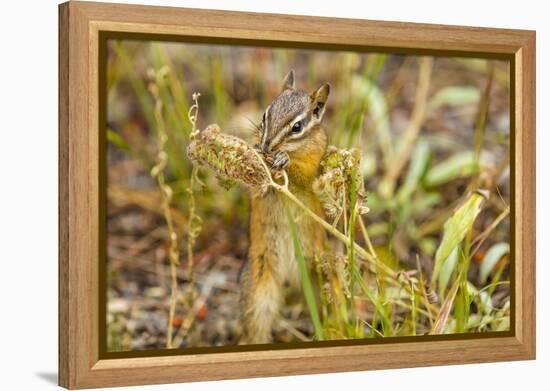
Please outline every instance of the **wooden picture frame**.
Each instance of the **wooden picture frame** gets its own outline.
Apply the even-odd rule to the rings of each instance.
[[[59,326],[59,385],[69,388],[84,388],[302,374],[531,359],[535,357],[535,32],[529,31],[282,15],[81,2],[70,2],[59,5]],[[488,54],[510,59],[513,65],[511,91],[515,110],[511,113],[515,142],[514,180],[515,204],[514,281],[515,317],[511,323],[512,331],[505,337],[468,339],[460,338],[394,342],[388,343],[237,352],[105,359],[100,357],[99,304],[100,270],[98,260],[102,256],[99,244],[101,195],[100,159],[105,152],[100,142],[99,67],[101,33],[107,31],[207,38],[221,37],[238,41],[261,40],[274,42],[322,44],[335,47],[342,45],[382,50],[398,50],[429,54],[443,51],[465,55]]]

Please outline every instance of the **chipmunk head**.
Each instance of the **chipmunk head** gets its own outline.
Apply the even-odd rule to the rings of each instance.
[[[308,93],[295,88],[294,72],[291,70],[284,79],[282,91],[265,110],[259,128],[259,147],[264,153],[287,152],[290,156],[311,147],[313,142],[324,151],[326,144],[326,136],[320,125],[325,110],[325,106],[331,87],[326,83],[312,93]]]

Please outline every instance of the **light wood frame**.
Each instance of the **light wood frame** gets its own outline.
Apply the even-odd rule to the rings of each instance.
[[[81,2],[69,2],[59,6],[59,294],[59,384],[68,388],[83,388],[301,374],[528,359],[535,359],[535,32],[526,31],[281,15]],[[100,31],[138,32],[201,37],[222,37],[284,42],[320,43],[334,45],[354,45],[372,48],[401,48],[423,52],[444,50],[474,54],[508,54],[515,65],[511,88],[516,110],[510,114],[515,128],[515,181],[514,185],[515,197],[515,269],[513,285],[515,289],[515,319],[510,337],[448,340],[247,352],[211,353],[176,356],[106,359],[99,359],[98,345],[99,234],[98,207],[100,146],[99,141],[98,39]]]

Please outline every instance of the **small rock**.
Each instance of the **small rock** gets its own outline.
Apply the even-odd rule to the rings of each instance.
[[[160,287],[150,287],[145,290],[144,295],[145,297],[161,299],[162,298],[166,298],[167,294],[164,288]]]
[[[108,302],[108,312],[113,314],[126,313],[130,310],[130,306],[127,300],[119,298],[111,298]]]

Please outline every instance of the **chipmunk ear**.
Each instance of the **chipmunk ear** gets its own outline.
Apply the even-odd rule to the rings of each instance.
[[[324,112],[325,105],[329,95],[330,91],[330,86],[328,83],[324,83],[318,90],[311,94],[312,103],[313,109],[313,114],[316,118],[320,119]]]
[[[295,87],[295,82],[294,71],[292,70],[290,70],[287,75],[286,75],[283,83],[283,87],[282,89],[283,91],[287,89],[294,89]]]

